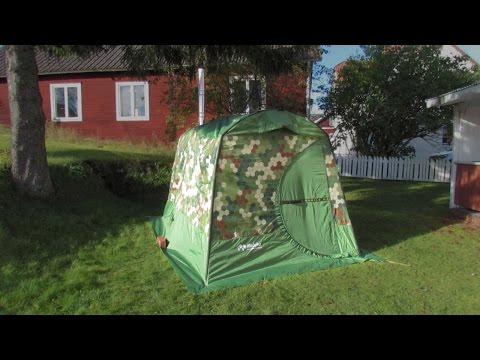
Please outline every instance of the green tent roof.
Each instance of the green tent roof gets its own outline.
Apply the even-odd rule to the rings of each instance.
[[[202,136],[217,137],[227,134],[233,135],[256,134],[264,133],[283,128],[287,129],[299,135],[322,136],[326,134],[314,124],[305,118],[286,111],[272,110],[266,110],[257,112],[252,114],[228,116],[219,118],[196,127],[192,130],[199,132]]]

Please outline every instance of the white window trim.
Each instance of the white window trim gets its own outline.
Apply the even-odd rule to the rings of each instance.
[[[442,146],[447,146],[451,145],[451,138],[450,141],[450,145],[448,142],[444,142],[445,135],[448,133],[448,130],[446,125],[445,125],[441,127],[440,135],[441,137],[440,141]]]
[[[335,119],[331,117],[329,117],[328,120],[328,127],[331,128],[335,128]]]
[[[116,121],[149,121],[149,85],[148,81],[139,81],[135,82],[115,82],[116,90]],[[134,95],[133,86],[137,85],[144,85],[145,107],[145,116],[121,116],[120,93],[120,86],[131,86],[130,96],[130,100],[132,107],[132,112],[134,109]]]
[[[234,80],[246,80],[246,89],[248,95],[249,89],[250,80],[260,80],[261,84],[261,110],[265,110],[266,108],[266,86],[265,77],[261,76],[262,77],[256,77],[253,75],[249,75],[245,76],[230,76],[229,78],[230,90],[230,102],[232,99],[233,93],[233,89],[232,85]],[[240,113],[243,114],[248,114],[250,113],[250,109],[248,104],[247,102],[246,108],[246,112]]]
[[[57,122],[75,122],[82,121],[82,104],[81,83],[50,83],[50,95],[51,115],[52,121]],[[77,109],[78,117],[69,117],[67,116],[63,117],[59,117],[55,116],[56,111],[55,100],[55,88],[64,88],[65,108],[65,113],[68,114],[68,99],[67,88],[69,87],[73,87],[77,88]]]

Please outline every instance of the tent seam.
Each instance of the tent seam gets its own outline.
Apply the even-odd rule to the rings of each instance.
[[[214,168],[213,177],[214,182],[212,187],[211,194],[210,213],[209,232],[207,238],[207,247],[206,266],[205,281],[205,285],[208,286],[208,279],[210,267],[211,238],[213,219],[213,215],[214,193],[216,185],[217,180],[216,175],[217,171],[218,159],[224,134],[221,134],[217,142],[217,150],[215,156]]]
[[[339,228],[345,226],[350,226],[353,236],[353,242],[359,254],[360,254],[360,249],[357,241],[352,223],[350,218],[350,225],[344,225],[339,222],[337,218],[334,214],[334,210],[331,200],[330,203],[330,207],[332,212],[333,218],[336,224]],[[346,202],[346,196],[345,198],[343,187],[340,180],[340,174],[338,173],[337,172],[338,184]],[[333,150],[330,143],[329,144],[329,149],[325,149],[325,144],[322,144],[323,150],[326,154],[325,150],[330,150],[333,155]],[[342,253],[344,251],[343,246],[344,244],[340,241],[338,243],[340,249]],[[329,189],[331,184],[328,175],[326,178],[326,182]],[[334,156],[335,166],[336,167],[337,166],[337,162]],[[347,212],[348,214],[348,210],[346,210]]]

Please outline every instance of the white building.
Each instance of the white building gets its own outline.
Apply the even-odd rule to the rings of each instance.
[[[426,138],[421,138],[413,139],[409,144],[415,148],[415,153],[417,157],[428,157],[433,154],[445,151],[448,151],[452,150],[451,139],[446,128],[442,128],[437,132]],[[472,59],[456,45],[443,45],[441,52],[441,56],[450,57],[466,56],[469,58],[465,63],[465,68],[472,69],[476,62]]]
[[[450,192],[450,208],[461,208],[480,212],[480,82],[427,100],[426,101],[427,108],[454,105],[453,134],[453,163]],[[477,222],[480,217],[476,216]]]

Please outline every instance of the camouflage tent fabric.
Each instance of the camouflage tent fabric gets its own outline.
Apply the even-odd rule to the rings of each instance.
[[[179,140],[173,168],[169,195],[162,216],[153,220],[154,235],[168,239],[168,245],[163,251],[190,291],[199,292],[239,285],[282,275],[322,269],[364,261],[368,258],[361,255],[357,245],[328,136],[312,122],[288,112],[274,110],[220,118],[189,130]]]

